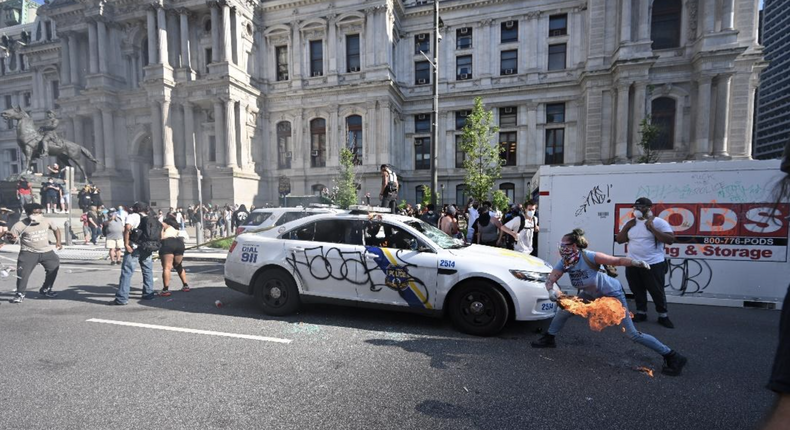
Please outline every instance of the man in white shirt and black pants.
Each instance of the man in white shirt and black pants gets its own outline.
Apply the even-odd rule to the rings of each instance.
[[[652,203],[648,198],[639,197],[634,204],[634,218],[626,223],[622,230],[617,234],[616,241],[620,244],[627,243],[627,256],[632,259],[641,260],[649,263],[650,269],[631,267],[626,267],[626,278],[635,299],[637,309],[633,321],[640,322],[647,320],[647,293],[649,292],[659,316],[658,323],[667,328],[674,328],[673,324],[668,317],[667,302],[664,289],[665,285],[666,266],[664,245],[672,245],[675,241],[673,231],[668,222],[660,218],[655,217],[651,211]]]

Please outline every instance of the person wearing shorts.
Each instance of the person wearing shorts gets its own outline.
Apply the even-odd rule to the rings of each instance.
[[[171,278],[171,270],[175,269],[183,285],[181,291],[184,292],[189,292],[190,290],[182,263],[185,249],[184,240],[179,234],[179,223],[172,217],[167,217],[163,223],[163,227],[161,239],[162,243],[159,254],[163,270],[163,288],[160,294],[162,296],[170,296],[169,286]]]
[[[124,223],[117,214],[117,213],[113,207],[108,213],[109,220],[104,223],[103,232],[106,238],[105,245],[109,252],[110,265],[121,265],[122,250],[124,246],[123,239]]]

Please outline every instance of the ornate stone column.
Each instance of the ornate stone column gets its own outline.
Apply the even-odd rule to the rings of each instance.
[[[181,55],[181,66],[190,70],[191,70],[189,31],[188,25],[189,17],[187,9],[182,9],[179,11],[180,23],[180,33]]]
[[[696,143],[694,156],[697,158],[704,158],[709,156],[711,151],[710,146],[709,133],[710,125],[711,77],[707,76],[698,77],[698,88],[696,112],[696,125],[695,129]]]
[[[96,23],[91,21],[92,22],[88,22],[88,39],[89,61],[89,70],[90,74],[98,73],[98,49],[97,32]]]
[[[722,0],[722,13],[721,28],[723,31],[730,30],[734,30],[734,0]]]
[[[159,53],[159,62],[164,65],[169,67],[168,47],[167,36],[167,22],[165,8],[157,8],[157,29]]]
[[[212,58],[208,59],[209,63],[215,63],[220,58],[220,30],[219,5],[215,2],[210,3],[211,19],[211,26],[212,48]]]
[[[69,67],[73,85],[79,85],[79,68],[77,52],[78,52],[78,45],[77,34],[70,34],[68,38],[69,54],[68,59]]]
[[[105,139],[103,135],[102,116],[102,111],[97,109],[92,112],[93,131],[95,151],[95,156],[99,163],[97,166],[97,170],[104,170],[105,154],[104,148],[105,146]]]
[[[231,62],[232,56],[231,27],[231,11],[229,6],[225,3],[221,4],[222,12],[222,32],[221,36],[222,42],[222,55],[221,57],[223,62]]]
[[[161,103],[161,118],[162,130],[163,166],[165,169],[174,170],[175,168],[173,133],[171,119],[170,104],[170,100],[163,100]]]
[[[621,163],[626,163],[628,156],[628,129],[629,107],[629,93],[630,83],[621,83],[617,85],[617,116],[615,120],[616,126],[616,133],[615,156],[616,162]]]
[[[231,99],[225,99],[225,138],[227,158],[226,159],[226,167],[231,168],[238,167],[237,158],[236,120],[235,111],[235,101]]]
[[[156,10],[152,7],[147,10],[147,22],[148,64],[151,65],[157,63],[157,33],[156,14]]]
[[[61,63],[60,67],[61,75],[61,80],[64,85],[70,85],[71,83],[70,55],[69,44],[69,37],[66,35],[60,35],[61,43],[61,52],[60,57]]]
[[[163,125],[161,120],[162,116],[159,103],[154,101],[151,105],[152,144],[153,148],[154,168],[163,168],[163,142],[162,137],[163,129]]]
[[[217,165],[221,165],[225,164],[225,160],[224,139],[223,140],[225,134],[223,125],[224,119],[224,110],[223,112],[224,105],[223,101],[219,100],[214,102],[214,116],[215,138],[215,148],[216,152],[215,156]]]
[[[631,155],[636,154],[636,147],[641,140],[640,125],[646,114],[646,88],[647,84],[644,82],[636,82],[634,85],[634,104],[632,114],[633,118],[632,131],[632,141]]]
[[[631,22],[632,0],[621,0],[621,27],[620,42],[621,44],[631,42]]]
[[[115,169],[115,140],[114,125],[113,112],[108,108],[102,109],[102,118],[105,156],[104,161],[105,168],[109,170]]]
[[[108,37],[106,25],[104,21],[100,19],[96,20],[98,44],[97,46],[98,58],[98,69],[100,73],[104,74],[108,73],[107,60],[107,55],[109,55],[108,48],[107,50]]]
[[[714,137],[713,146],[713,155],[717,157],[729,157],[728,149],[728,123],[730,99],[730,91],[732,75],[726,74],[721,74],[717,79],[717,93],[715,119]]]
[[[182,104],[183,108],[184,128],[185,156],[186,166],[191,167],[196,163],[195,152],[194,112],[192,103],[186,101]]]

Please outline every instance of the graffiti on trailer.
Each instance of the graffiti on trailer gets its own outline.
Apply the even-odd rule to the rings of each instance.
[[[681,201],[697,197],[711,197],[734,203],[744,203],[752,201],[758,201],[763,198],[768,190],[764,185],[756,184],[745,184],[740,181],[736,181],[732,183],[718,182],[712,182],[713,177],[705,180],[698,180],[694,183],[690,184],[677,185],[667,184],[645,185],[640,186],[635,197],[646,197],[654,201],[661,200],[677,200]]]
[[[712,271],[710,266],[707,261],[694,259],[667,259],[667,287],[679,292],[681,296],[688,294],[702,293],[712,282]]]
[[[429,307],[429,292],[424,282],[410,274],[409,267],[417,267],[403,260],[401,255],[405,250],[398,249],[394,253],[389,250],[385,251],[378,247],[366,246],[364,251],[342,251],[335,247],[316,246],[315,247],[292,251],[286,260],[293,269],[295,274],[304,281],[305,276],[309,276],[320,281],[329,280],[345,281],[358,286],[368,286],[372,292],[379,292],[385,287],[397,292],[411,306],[418,306]],[[384,274],[384,284],[376,283],[373,279],[372,273],[381,270]],[[369,253],[374,263],[370,268],[367,263]]]
[[[584,198],[582,203],[575,212],[575,216],[577,217],[586,212],[589,207],[605,203],[611,203],[610,194],[612,186],[611,184],[603,186],[597,185],[590,190]]]

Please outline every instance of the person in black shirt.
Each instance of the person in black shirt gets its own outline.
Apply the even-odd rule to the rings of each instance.
[[[437,228],[439,219],[439,215],[435,213],[435,206],[432,204],[427,204],[427,212],[420,216],[421,220]]]
[[[243,225],[249,215],[249,212],[243,203],[232,215],[232,226],[235,233],[235,229]]]

